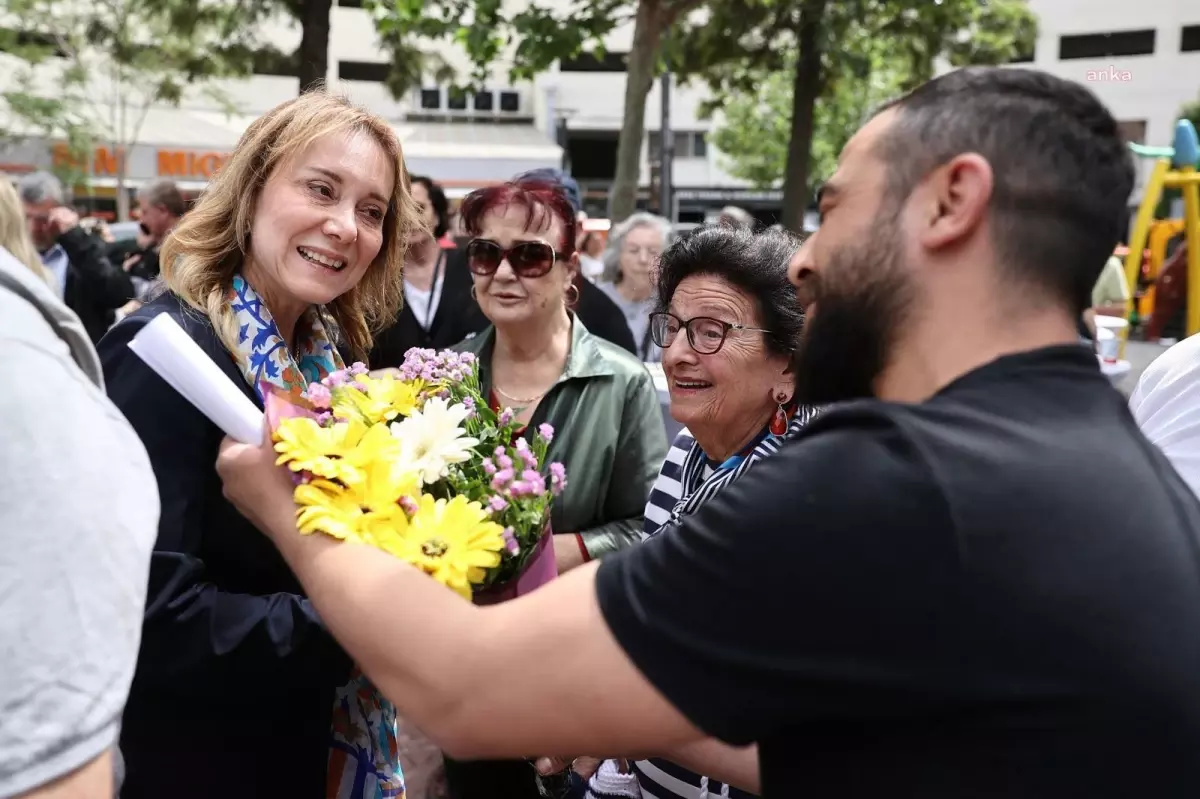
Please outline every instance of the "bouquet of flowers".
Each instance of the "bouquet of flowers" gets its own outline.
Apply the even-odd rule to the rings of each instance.
[[[308,408],[283,412],[273,434],[278,460],[296,474],[295,498],[299,531],[374,546],[411,563],[466,598],[482,603],[506,599],[556,576],[549,526],[550,505],[567,483],[562,463],[544,464],[554,429],[542,424],[529,442],[521,438],[511,410],[494,412],[483,397],[473,355],[412,348],[397,375],[372,376],[361,362],[308,386]]]

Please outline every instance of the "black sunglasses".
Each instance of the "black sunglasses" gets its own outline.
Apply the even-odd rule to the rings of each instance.
[[[731,323],[709,317],[697,317],[684,321],[668,312],[657,312],[649,314],[649,326],[651,339],[655,345],[665,350],[671,346],[681,329],[686,330],[687,340],[692,349],[699,354],[714,354],[720,350],[731,330],[751,331],[769,333],[769,330]]]
[[[551,270],[556,260],[562,257],[548,243],[537,241],[527,241],[517,242],[508,248],[504,248],[494,241],[477,238],[471,240],[466,247],[467,260],[470,271],[476,275],[485,276],[494,274],[502,262],[507,260],[515,273],[521,277],[535,278],[543,276]]]

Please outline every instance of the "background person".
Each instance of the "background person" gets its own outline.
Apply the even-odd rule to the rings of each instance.
[[[604,256],[605,267],[602,281],[597,285],[622,311],[636,346],[638,358],[644,362],[656,362],[661,360],[661,349],[650,339],[649,314],[656,309],[658,299],[655,295],[655,269],[659,258],[672,241],[672,229],[668,219],[640,211],[630,216],[612,230]]]
[[[159,314],[169,314],[258,408],[275,391],[295,403],[310,383],[343,366],[338,347],[361,359],[372,345],[372,331],[394,318],[401,299],[400,267],[410,234],[420,223],[404,177],[401,146],[389,124],[335,96],[316,90],[279,106],[251,124],[200,201],[168,238],[161,257],[166,292],[117,325],[99,345],[110,396],[139,433],[154,467],[164,508],[153,556],[141,656],[121,736],[129,776],[123,798],[346,797],[357,779],[394,793],[404,786],[394,758],[394,716],[352,677],[353,664],[324,626],[286,565],[224,497],[214,467],[221,431],[129,350],[129,341]]]
[[[461,247],[447,248],[441,244],[449,227],[449,205],[443,190],[428,177],[412,176],[410,181],[413,198],[420,210],[424,227],[415,234],[405,261],[403,275],[405,300],[394,324],[378,334],[368,362],[372,369],[397,368],[403,363],[405,353],[412,347],[445,349],[486,327],[486,320],[478,313],[471,295],[472,282]]]
[[[54,282],[57,294],[79,318],[93,342],[97,342],[115,319],[115,311],[133,298],[135,290],[128,274],[107,259],[102,242],[79,227],[79,215],[64,204],[64,190],[58,178],[46,172],[37,172],[20,178],[18,188],[31,238]]]

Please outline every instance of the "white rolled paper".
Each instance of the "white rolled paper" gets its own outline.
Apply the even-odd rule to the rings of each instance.
[[[262,445],[264,414],[187,334],[172,317],[164,313],[155,317],[130,341],[129,346],[147,365],[230,437],[244,444]]]

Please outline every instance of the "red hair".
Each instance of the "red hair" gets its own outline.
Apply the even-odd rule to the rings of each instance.
[[[564,240],[557,246],[557,251],[565,260],[575,253],[577,220],[574,209],[563,189],[555,182],[543,180],[519,178],[505,183],[479,189],[470,193],[461,202],[459,214],[464,229],[470,236],[477,236],[481,234],[483,218],[490,212],[515,205],[526,212],[525,230],[530,231],[538,230],[551,226],[555,218],[564,226]]]

